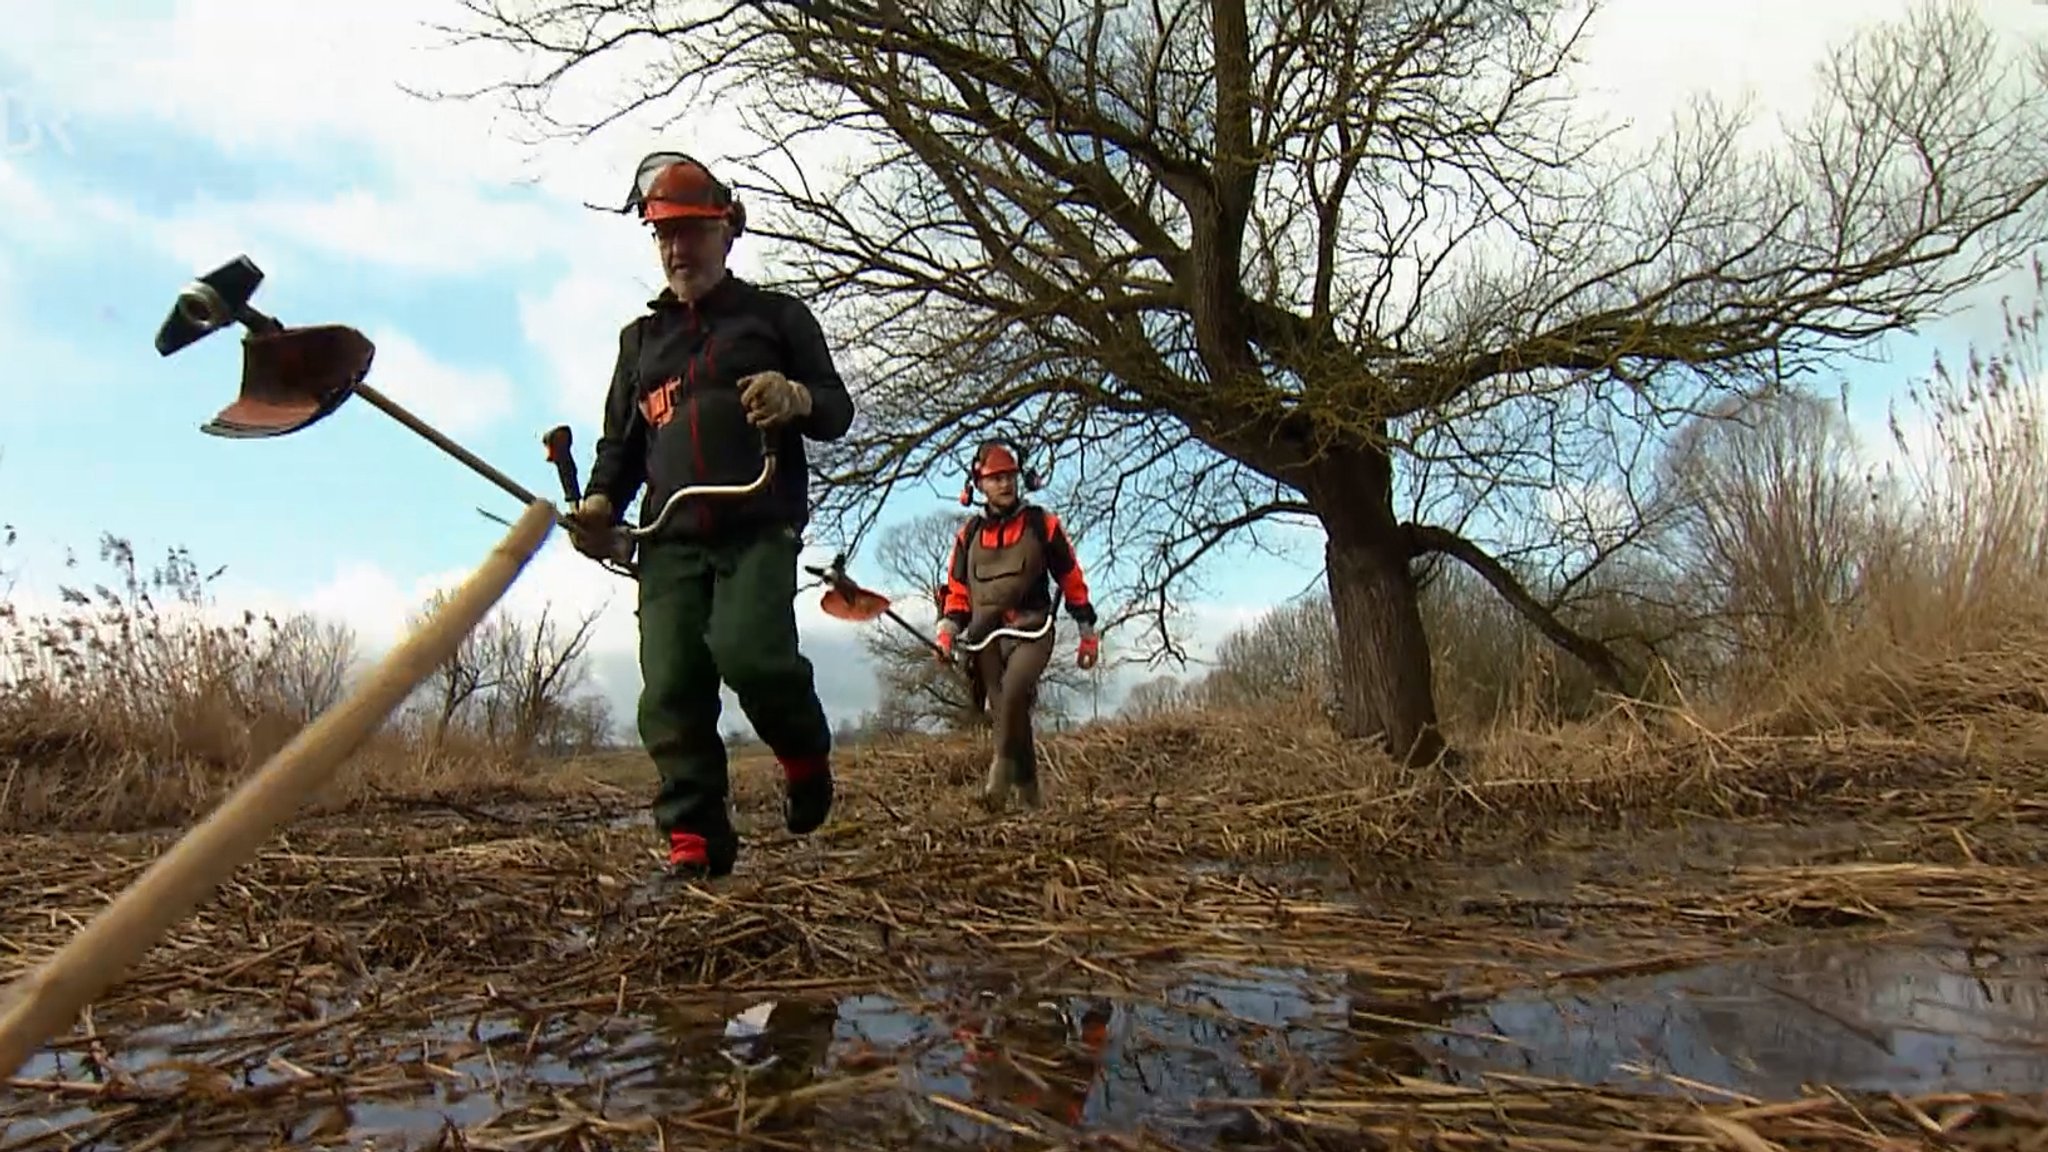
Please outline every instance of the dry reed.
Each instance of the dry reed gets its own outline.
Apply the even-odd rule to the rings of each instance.
[[[238,876],[0,1099],[0,1147],[258,1147],[288,1138],[450,1148],[855,1148],[960,1146],[1182,1148],[1219,1138],[1259,1148],[1776,1146],[1992,1146],[1998,1130],[2039,1127],[2038,1105],[1987,1093],[1888,1098],[1784,1085],[1789,1104],[1696,1086],[1679,1095],[1491,1074],[1481,1088],[1433,1078],[1390,1022],[1437,1029],[1450,1001],[1556,981],[1599,980],[1716,960],[1767,944],[1931,928],[2011,933],[2048,913],[2037,761],[1989,741],[1963,757],[1895,737],[1765,738],[1658,715],[1497,746],[1459,780],[1416,778],[1326,736],[1243,718],[1104,726],[1046,741],[1047,810],[1032,815],[981,816],[969,797],[984,751],[970,739],[879,744],[844,756],[838,818],[803,843],[776,829],[771,766],[751,760],[738,769],[737,807],[756,828],[735,878],[650,899],[642,886],[656,860],[640,797],[590,782],[573,803],[422,807],[404,820],[309,819]],[[1034,1003],[1155,1002],[1204,973],[1222,980],[1265,969],[1301,970],[1369,995],[1374,1009],[1335,1026],[1349,1056],[1292,1051],[1287,1029],[1237,1022],[1241,1043],[1276,1045],[1236,1086],[1157,1088],[1142,1115],[1124,1115],[1096,1088],[1093,1120],[1070,1113],[1095,1074],[1061,1019],[1028,1021]],[[1703,814],[1849,821],[1868,850],[1630,876],[1584,873],[1551,898],[1521,899],[1440,863],[1492,851],[1517,860],[1569,828],[1680,828]],[[165,835],[18,837],[0,941],[12,971],[34,963],[146,864]],[[747,1074],[719,1050],[721,1021],[766,998],[800,1022],[771,1029],[776,1067]],[[846,1013],[887,1000],[897,1036],[861,1036]]]

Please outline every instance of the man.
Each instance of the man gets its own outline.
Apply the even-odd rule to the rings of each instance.
[[[721,680],[732,688],[748,720],[784,770],[786,828],[805,835],[824,823],[832,802],[831,737],[808,660],[800,651],[793,601],[802,531],[809,516],[805,438],[831,442],[848,431],[854,407],[811,310],[794,297],[756,287],[728,271],[727,258],[745,223],[744,208],[702,163],[681,154],[656,153],[642,162],[626,206],[650,225],[668,286],[624,327],[586,493],[571,516],[576,547],[592,557],[612,554],[620,510],[645,483],[639,524],[648,525],[674,490],[697,483],[746,485],[760,473],[763,443],[772,443],[778,465],[770,488],[747,497],[708,497],[680,506],[662,532],[640,542],[638,610],[643,687],[637,715],[639,734],[660,775],[652,819],[668,841],[667,875],[683,880],[727,876],[736,864],[739,842],[729,818],[727,753],[719,729]]]
[[[1005,626],[1033,632],[1055,611],[1048,576],[1057,581],[1069,616],[1081,627],[1077,663],[1083,670],[1095,667],[1099,652],[1095,613],[1083,573],[1070,540],[1055,514],[1019,498],[1020,458],[1013,446],[991,440],[978,447],[969,468],[969,489],[962,492],[961,503],[970,503],[970,490],[981,491],[984,510],[964,524],[956,536],[948,566],[939,635],[940,651],[950,660],[955,639],[964,632],[975,639]],[[973,673],[987,697],[994,728],[994,750],[981,801],[992,810],[1000,810],[1013,786],[1028,808],[1041,804],[1031,713],[1036,702],[1038,683],[1051,657],[1054,640],[1052,631],[1032,641],[1006,636],[976,653]],[[1036,488],[1036,475],[1026,475],[1026,484]]]

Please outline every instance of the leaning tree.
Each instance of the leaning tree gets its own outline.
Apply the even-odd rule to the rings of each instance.
[[[1167,598],[1218,545],[1290,519],[1320,529],[1341,648],[1341,723],[1416,763],[1441,753],[1428,644],[1417,605],[1418,561],[1462,561],[1611,686],[1624,680],[1614,653],[1549,610],[1570,572],[1533,580],[1510,553],[1546,541],[1559,493],[1593,493],[1623,521],[1639,506],[1630,461],[1675,421],[1725,407],[1831,355],[1920,321],[2012,259],[2040,228],[2046,89],[2004,59],[2000,37],[1960,7],[1929,11],[1848,44],[1816,73],[1820,101],[1766,150],[1746,120],[1704,104],[1654,146],[1631,153],[1573,103],[1569,76],[1593,13],[1550,0],[1153,0],[1152,4],[962,0],[464,0],[473,18],[455,36],[515,47],[537,70],[484,88],[573,133],[659,106],[743,108],[767,147],[745,164],[752,230],[781,242],[787,286],[817,303],[839,346],[857,358],[865,411],[848,439],[824,456],[831,485],[820,512],[859,535],[892,491],[935,467],[957,477],[964,446],[990,429],[1022,434],[1057,457],[1067,513],[1149,609],[1163,644]],[[563,85],[652,46],[659,58],[598,118],[552,118]],[[1598,524],[1609,545],[1629,528]]]

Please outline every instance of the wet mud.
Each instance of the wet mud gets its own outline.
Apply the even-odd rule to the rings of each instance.
[[[101,1143],[82,1138],[114,1113],[156,1110],[174,1124],[181,1099],[293,1097],[288,1119],[241,1131],[318,1147],[431,1147],[452,1127],[481,1148],[497,1128],[516,1143],[568,1115],[606,1117],[619,1124],[669,1113],[714,1126],[745,1114],[752,1131],[857,1129],[916,1133],[916,1147],[973,1147],[992,1142],[1140,1133],[1182,1148],[1255,1143],[1266,1125],[1234,1100],[1283,1098],[1342,1080],[1423,1079],[1464,1086],[1505,1074],[1705,1098],[1787,1100],[1816,1085],[1861,1092],[2039,1091],[2048,1076],[2048,947],[1932,942],[1777,951],[1748,960],[1625,978],[1520,989],[1479,1002],[1375,986],[1357,975],[1265,970],[1187,974],[1155,994],[1001,982],[831,996],[797,995],[639,1017],[582,1008],[531,1026],[512,1013],[443,1021],[333,1044],[352,1011],[347,1003],[323,1004],[314,1022],[225,1019],[149,1029],[86,1051],[45,1052],[23,1071],[8,1096],[52,1088],[65,1103],[0,1128],[0,1147],[130,1147],[134,1125]],[[226,1135],[177,1147],[230,1147]]]
[[[1860,1092],[1838,1120],[1759,1113],[1726,1124],[1805,1123],[1767,1139],[1815,1147],[1876,1124],[1886,1094],[2041,1093],[2048,1076],[2048,878],[2025,857],[2036,831],[1828,825],[1741,826],[1699,821],[1629,839],[1553,843],[1398,869],[1355,858],[1279,864],[1114,852],[1086,838],[1032,841],[1018,824],[874,849],[762,846],[733,884],[627,914],[622,893],[646,868],[644,837],[597,807],[550,831],[487,814],[445,813],[374,833],[321,824],[266,853],[158,951],[150,966],[0,1089],[0,1149],[457,1148],[1378,1148],[1401,1144],[1516,1148],[1523,1132],[1551,1133],[1529,1148],[1641,1146],[1645,1130],[1698,1142],[1698,1109]],[[19,958],[44,953],[141,867],[153,846],[114,859],[104,842],[49,843],[0,926]],[[1959,1097],[1902,1107],[1898,1131],[1957,1133],[2004,1106]],[[1643,1099],[1674,1102],[1669,1116],[1649,1117]]]

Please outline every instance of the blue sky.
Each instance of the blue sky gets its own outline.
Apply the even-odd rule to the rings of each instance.
[[[472,509],[516,512],[509,498],[367,406],[355,402],[317,428],[281,441],[232,442],[197,431],[235,393],[240,351],[227,333],[161,360],[150,340],[177,290],[192,276],[245,252],[269,274],[257,303],[289,323],[342,322],[364,329],[380,346],[371,381],[543,495],[557,491],[537,439],[550,424],[571,422],[587,466],[618,328],[658,286],[652,248],[635,222],[581,207],[616,200],[635,158],[678,137],[622,130],[532,162],[473,106],[420,106],[395,84],[474,79],[473,66],[435,58],[418,20],[451,17],[438,2],[249,6],[217,2],[36,5],[14,14],[0,56],[0,518],[22,533],[23,595],[47,594],[64,547],[89,558],[101,531],[130,537],[147,556],[184,544],[203,568],[227,565],[224,601],[304,608],[349,620],[375,648],[389,642],[428,591],[467,572],[504,530]],[[1691,85],[1755,84],[1765,100],[1795,100],[1813,52],[1862,16],[1891,14],[1892,0],[1816,2],[1799,16],[1764,0],[1678,16],[1654,0],[1618,0],[1591,61],[1604,101],[1651,116]],[[609,605],[596,648],[599,676],[623,716],[635,692],[630,586],[583,561],[555,539],[509,600],[513,607]],[[1235,554],[1212,567],[1190,623],[1201,645],[1314,579],[1320,551],[1310,540],[1295,564]],[[805,628],[836,714],[872,704],[872,685],[850,634],[806,607]],[[1986,332],[1981,317],[1923,339],[1894,342],[1895,366],[1857,372],[1856,413],[1877,431],[1890,387],[1960,331]],[[733,124],[705,119],[688,127],[693,149],[715,156]],[[900,502],[896,517],[945,508],[957,477],[941,477],[932,496]],[[743,241],[739,271],[759,267]]]

